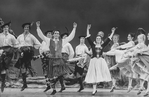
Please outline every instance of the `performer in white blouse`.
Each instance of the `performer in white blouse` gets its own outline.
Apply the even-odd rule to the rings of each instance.
[[[80,42],[81,43],[77,46],[76,47],[75,49],[76,59],[78,59],[78,61],[79,61],[75,67],[74,75],[76,76],[79,82],[80,87],[81,88],[77,91],[80,92],[84,89],[83,83],[83,79],[82,79],[84,71],[84,67],[85,63],[87,60],[87,53],[89,53],[89,51],[85,43],[85,36],[81,35],[83,36],[79,36]]]
[[[116,50],[114,50],[110,51],[104,54],[108,55],[115,56],[115,59],[117,64],[111,67],[110,70],[114,70],[118,68],[117,67],[119,68],[121,73],[127,76],[129,79],[128,91],[126,92],[130,92],[131,88],[132,90],[132,85],[131,87],[132,83],[133,73],[132,68],[130,64],[131,61],[129,57],[123,57],[128,54],[125,54],[126,50],[131,48],[135,46],[134,41],[133,43],[134,35],[135,34],[130,34],[132,33],[128,34],[128,38],[127,36],[129,42],[123,45],[119,46],[118,46]],[[112,86],[111,91],[112,92],[114,91],[115,87],[116,86]],[[120,66],[117,66],[118,65]]]
[[[24,23],[22,26],[22,27],[24,31],[23,33],[19,35],[17,39],[19,43],[19,47],[22,53],[22,59],[21,57],[19,61],[17,65],[16,63],[16,67],[21,69],[22,77],[23,81],[23,85],[21,91],[22,91],[26,88],[27,88],[26,78],[27,76],[26,74],[28,69],[33,77],[33,73],[31,65],[31,61],[34,55],[34,48],[39,49],[41,45],[37,38],[32,34],[30,32],[30,28],[31,30],[32,23]]]
[[[13,50],[14,52],[14,48],[12,47],[16,47],[18,43],[16,38],[12,35],[9,33],[9,27],[11,22],[10,22],[3,24],[1,27],[3,31],[4,32],[0,33],[0,60],[1,58],[0,67],[0,74],[2,83],[1,84],[1,90],[3,93],[5,85],[6,71],[9,67],[9,66],[12,61],[12,57],[14,53]]]

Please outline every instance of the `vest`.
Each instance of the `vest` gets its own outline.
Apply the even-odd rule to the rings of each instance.
[[[53,57],[58,58],[62,58],[62,53],[61,55],[62,47],[62,40],[60,39],[56,45],[55,42],[56,41],[51,40],[50,43],[50,50]],[[57,45],[57,49],[55,49],[56,47]]]

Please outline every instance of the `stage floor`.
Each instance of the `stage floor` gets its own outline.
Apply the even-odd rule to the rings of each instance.
[[[2,94],[0,91],[0,97],[144,97],[143,94],[144,96],[144,92],[141,92],[143,93],[139,95],[135,94],[137,93],[137,90],[132,90],[130,93],[126,93],[127,90],[116,90],[112,93],[108,92],[111,90],[107,89],[98,89],[98,91],[95,96],[92,96],[91,94],[92,90],[93,89],[89,88],[84,89],[81,93],[75,92],[79,89],[77,88],[67,88],[64,92],[60,93],[55,94],[57,95],[51,96],[50,94],[52,90],[50,90],[46,93],[43,92],[43,89],[27,89],[22,92],[21,93],[20,89],[12,88],[6,88],[4,92]],[[59,88],[56,90],[59,91]]]

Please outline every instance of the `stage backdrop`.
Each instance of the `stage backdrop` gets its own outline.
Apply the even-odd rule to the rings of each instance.
[[[116,33],[120,34],[120,38],[122,42],[127,40],[127,34],[130,32],[136,33],[138,27],[143,27],[148,33],[149,29],[149,10],[148,12],[149,6],[149,0],[0,0],[0,16],[5,22],[12,21],[12,25],[11,27],[17,35],[21,34],[23,30],[22,29],[21,25],[26,22],[35,22],[39,20],[41,21],[41,28],[43,32],[47,30],[60,30],[61,33],[67,32],[66,27],[70,30],[68,31],[71,32],[73,22],[77,22],[78,25],[76,35],[74,39],[71,43],[74,47],[79,44],[78,36],[81,35],[85,35],[86,31],[86,25],[89,23],[93,24],[92,25],[91,31],[90,31],[92,35],[92,39],[95,39],[95,36],[99,30],[100,32],[101,30],[105,32],[105,38],[110,33],[113,26],[117,26],[118,28],[116,32]],[[37,72],[38,70],[38,75],[42,75],[41,65],[40,64],[40,60],[36,60],[38,61],[33,62],[33,65]],[[37,35],[36,28],[34,24],[30,32],[33,34],[41,41]],[[36,51],[36,54],[38,54],[38,51]]]

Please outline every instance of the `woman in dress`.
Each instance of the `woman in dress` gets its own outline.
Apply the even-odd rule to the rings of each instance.
[[[145,96],[149,95],[149,64],[148,66],[149,62],[148,59],[149,61],[149,45],[147,48],[146,46],[144,42],[145,42],[145,35],[142,34],[142,38],[143,36],[142,40],[142,44],[141,47],[143,47],[142,45],[144,45],[144,47],[145,48],[139,49],[138,48],[133,50],[136,51],[132,54],[136,57],[136,60],[133,60],[133,66],[132,64],[134,72],[139,75],[140,83],[140,88],[137,94],[140,95],[143,90],[144,86],[143,86],[146,80],[148,84],[147,89],[144,96]],[[147,37],[148,39],[149,41],[149,33]]]
[[[110,72],[108,68],[108,66],[106,62],[102,57],[102,51],[106,45],[110,42],[113,35],[116,29],[114,28],[113,27],[112,32],[111,34],[103,44],[101,46],[102,39],[101,41],[101,36],[97,36],[96,39],[96,44],[95,44],[91,41],[89,31],[91,27],[91,25],[88,25],[87,28],[87,39],[92,49],[93,56],[90,61],[90,63],[87,74],[85,80],[86,84],[87,83],[93,84],[93,90],[92,95],[96,95],[94,94],[98,91],[96,89],[97,83],[103,82],[107,82],[111,81],[111,77]]]
[[[112,87],[110,91],[111,92],[113,92],[114,89],[116,84],[116,80],[119,79],[120,79],[120,72],[119,74],[120,71],[118,67],[117,69],[113,70],[110,71],[112,79]],[[112,47],[111,45],[111,50],[109,52],[116,50],[116,49],[119,45],[119,35],[117,34],[115,34],[112,39],[113,43]],[[111,56],[107,55],[106,57],[105,55],[105,58],[109,67],[111,67],[115,65],[116,64],[115,57],[116,56]]]
[[[122,56],[123,56],[125,51],[127,50],[125,49],[129,49],[133,47],[134,47],[135,44],[134,44],[133,40],[135,36],[133,33],[129,33],[127,38],[129,42],[123,45],[121,45],[117,47],[115,48],[117,49],[113,49],[106,53],[104,54],[110,56],[115,56],[115,59],[116,63],[120,63],[118,62],[120,61]],[[120,79],[120,72],[119,71],[121,71],[121,73],[125,75],[128,74],[127,77],[131,78],[129,77],[131,77],[131,73],[132,73],[131,69],[127,69],[130,68],[130,65],[127,64],[126,66],[125,62],[128,63],[130,62],[130,60],[126,60],[126,62],[125,60],[123,65],[125,65],[118,68],[112,69],[110,70],[113,78],[112,79],[113,86],[112,87],[110,92],[113,92],[115,88],[116,80],[117,78]],[[128,86],[128,90],[131,90],[129,88],[131,87]],[[124,62],[120,62],[121,64]],[[113,66],[116,65],[115,63]]]

